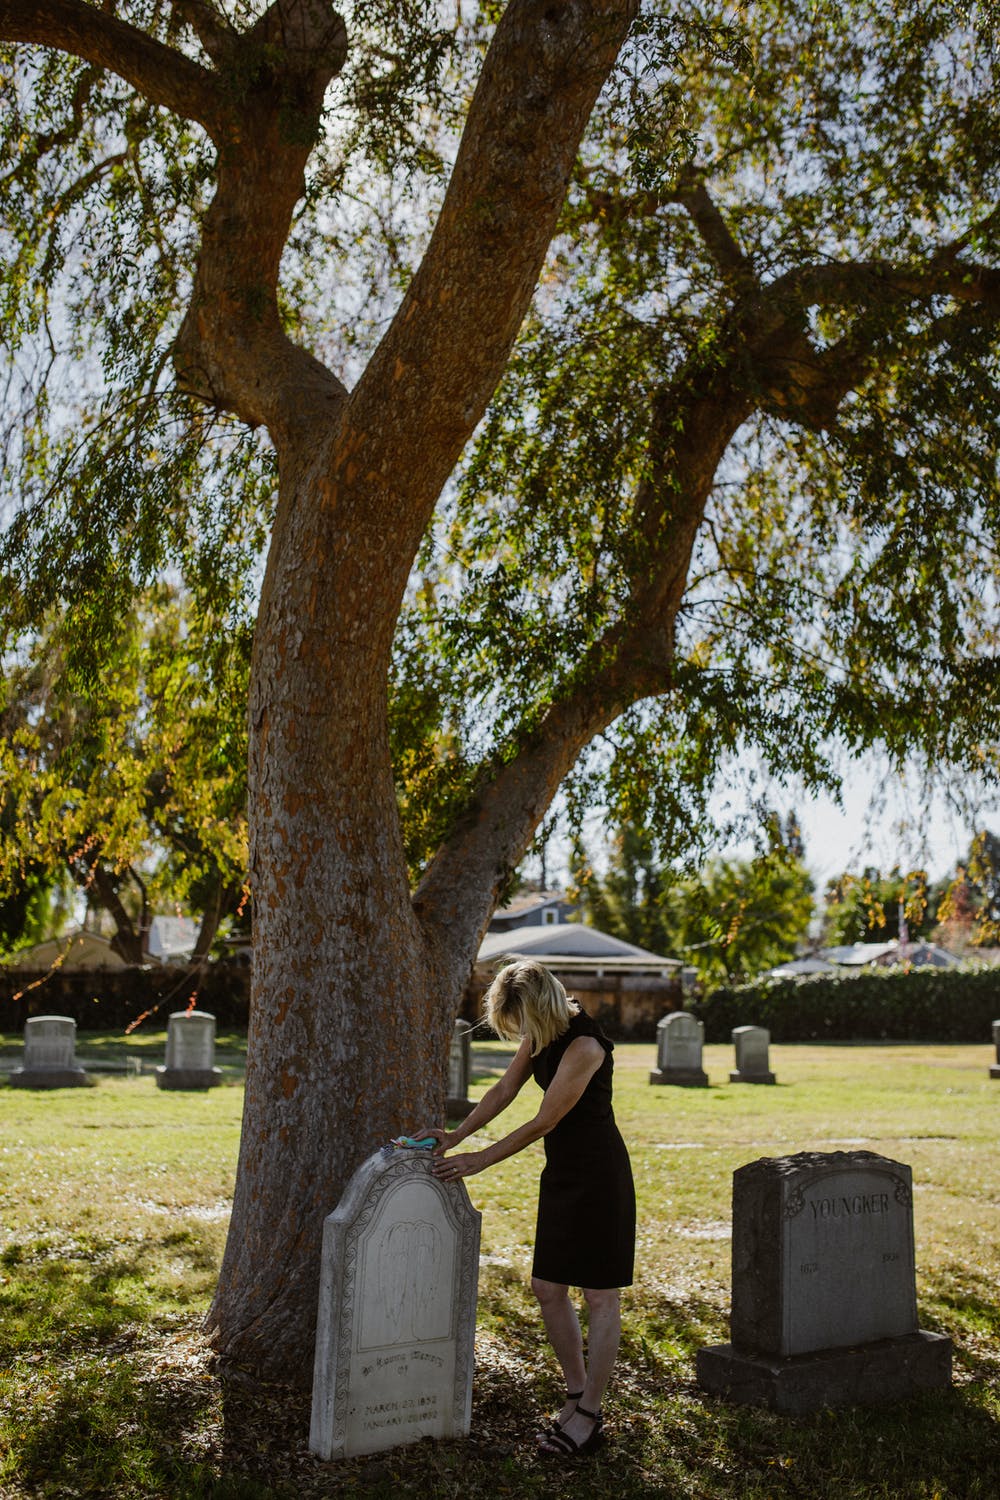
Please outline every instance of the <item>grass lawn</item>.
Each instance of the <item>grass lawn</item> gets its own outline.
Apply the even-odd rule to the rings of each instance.
[[[467,1442],[424,1443],[366,1460],[324,1466],[307,1454],[308,1395],[221,1379],[198,1332],[224,1242],[242,1104],[239,1037],[220,1039],[226,1085],[203,1095],[160,1092],[150,1076],[124,1072],[129,1055],[151,1067],[162,1060],[164,1035],[80,1036],[77,1057],[104,1070],[93,1088],[36,1093],[0,1088],[0,1496],[231,1497],[350,1495],[641,1497],[880,1497],[895,1500],[996,1500],[1000,1493],[1000,1083],[988,1078],[988,1046],[777,1046],[770,1053],[779,1084],[771,1088],[727,1084],[732,1048],[705,1048],[711,1089],[650,1087],[651,1044],[616,1049],[616,1110],[634,1160],[640,1219],[636,1285],[627,1295],[620,1375],[605,1407],[614,1440],[595,1461],[555,1466],[538,1461],[531,1438],[537,1415],[558,1404],[559,1382],[527,1285],[540,1145],[467,1183],[484,1220],[473,1435]],[[727,1339],[730,1179],[737,1165],[764,1156],[859,1146],[899,1159],[913,1167],[920,1323],[955,1339],[954,1387],[888,1409],[829,1411],[798,1419],[724,1406],[694,1385],[694,1350]],[[510,1056],[500,1043],[476,1047],[476,1095]],[[532,1112],[537,1094],[530,1083],[502,1124],[504,1130]],[[20,1038],[0,1036],[0,1058],[16,1063]]]

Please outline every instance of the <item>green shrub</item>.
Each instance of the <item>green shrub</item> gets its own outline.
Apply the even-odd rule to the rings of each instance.
[[[823,974],[788,980],[763,980],[750,984],[715,989],[690,1008],[705,1025],[706,1042],[727,1042],[734,1027],[747,1024],[767,1027],[774,1042],[856,1039],[951,1042],[990,1042],[992,1020],[1000,1018],[1000,968],[966,965],[955,968],[874,969],[834,976]]]

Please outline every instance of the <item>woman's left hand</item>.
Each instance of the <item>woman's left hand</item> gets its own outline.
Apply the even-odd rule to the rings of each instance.
[[[469,1152],[439,1158],[434,1161],[433,1170],[435,1176],[445,1181],[455,1180],[481,1172],[488,1165],[483,1152]]]

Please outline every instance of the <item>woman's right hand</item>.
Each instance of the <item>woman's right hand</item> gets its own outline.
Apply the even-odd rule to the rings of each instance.
[[[436,1156],[441,1155],[450,1148],[452,1134],[439,1127],[422,1127],[412,1133],[412,1139],[421,1140],[428,1137],[434,1137],[438,1144],[433,1148],[432,1154]]]

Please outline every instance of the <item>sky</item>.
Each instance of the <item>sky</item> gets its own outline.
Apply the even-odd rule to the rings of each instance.
[[[972,836],[984,827],[1000,833],[1000,793],[973,798],[961,787],[928,791],[920,786],[917,776],[907,783],[888,772],[878,758],[870,756],[846,769],[842,807],[838,807],[832,798],[786,792],[782,809],[796,812],[805,844],[805,861],[820,891],[828,880],[848,870],[856,872],[871,864],[885,871],[898,864],[903,869],[925,868],[932,882],[954,872],[956,863],[967,855]],[[963,791],[968,805],[961,806]]]
[[[932,883],[954,874],[956,864],[966,857],[974,834],[986,828],[1000,835],[1000,790],[980,793],[956,780],[928,791],[915,771],[905,780],[890,771],[882,758],[872,753],[841,767],[843,790],[841,807],[830,797],[807,793],[799,786],[762,781],[759,771],[744,765],[735,767],[728,791],[721,790],[716,800],[718,825],[724,825],[734,806],[742,806],[747,774],[754,778],[753,792],[783,816],[795,812],[804,842],[804,861],[813,877],[820,900],[827,882],[846,872],[859,873],[868,865],[887,872],[897,865],[904,871],[923,869]],[[569,841],[557,834],[548,848],[548,883],[561,886],[568,882]],[[603,868],[602,852],[606,834],[602,815],[595,810],[585,831],[586,846],[599,870]],[[729,857],[751,858],[755,851],[751,842],[723,844],[708,852]],[[529,859],[524,874],[535,878],[541,871]]]

